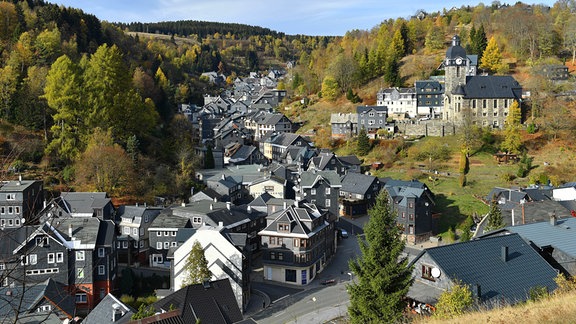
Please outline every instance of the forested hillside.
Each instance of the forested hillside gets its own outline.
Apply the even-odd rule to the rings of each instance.
[[[76,9],[60,7],[38,0],[0,2],[0,107],[2,152],[18,170],[32,169],[48,179],[47,184],[63,190],[104,190],[116,197],[180,196],[189,192],[194,164],[193,148],[196,144],[190,134],[190,124],[175,114],[178,103],[203,105],[203,94],[216,94],[221,90],[200,77],[202,72],[216,71],[227,76],[227,83],[252,71],[264,72],[273,68],[284,68],[287,60],[297,63],[280,86],[288,90],[288,98],[280,108],[291,105],[295,115],[306,112],[295,104],[304,96],[336,108],[346,96],[356,104],[371,103],[375,92],[365,86],[411,86],[415,79],[424,79],[434,74],[451,36],[458,33],[469,53],[481,55],[491,41],[497,47],[496,66],[480,59],[481,68],[490,73],[513,73],[532,93],[536,108],[531,111],[534,122],[558,131],[572,126],[564,120],[553,120],[548,112],[563,109],[553,95],[572,87],[571,82],[560,85],[550,83],[532,73],[532,68],[544,63],[571,63],[576,49],[576,18],[573,2],[560,1],[551,7],[518,3],[514,6],[482,5],[428,13],[418,18],[387,20],[370,30],[352,30],[343,37],[288,35],[264,28],[235,24],[224,24],[188,21],[130,25],[101,22],[94,16]],[[146,36],[127,32],[150,32]],[[119,167],[101,167],[103,162]],[[156,32],[170,37],[153,37]],[[329,108],[318,113],[329,113]]]

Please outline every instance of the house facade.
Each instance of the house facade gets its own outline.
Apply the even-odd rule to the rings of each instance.
[[[130,265],[135,264],[144,265],[148,264],[150,243],[148,230],[154,220],[161,212],[163,208],[155,207],[140,206],[119,206],[117,210],[117,215],[120,219],[119,230],[120,234],[117,241],[118,257],[118,262]]]
[[[365,215],[372,206],[382,187],[380,180],[376,177],[359,173],[348,173],[342,177],[341,182],[342,186],[339,192],[339,215],[344,217],[355,218]]]
[[[24,180],[20,179],[16,181],[4,181],[0,183],[0,227],[6,227],[10,228],[23,226],[25,224],[37,224],[39,220],[34,217],[43,207],[44,199],[43,182],[35,180]]]
[[[414,88],[400,88],[396,87],[392,88],[380,89],[377,93],[377,106],[384,106],[388,108],[388,113],[393,114],[398,114],[403,113],[407,114],[411,118],[418,116],[416,93]]]
[[[423,80],[415,82],[415,88],[417,104],[417,116],[427,117],[433,119],[440,118],[442,115],[442,110],[444,103],[444,89],[441,83],[436,80]]]
[[[358,131],[363,128],[365,129],[367,133],[373,134],[379,129],[387,129],[388,108],[380,106],[357,106],[358,124]]]
[[[259,232],[263,248],[262,261],[265,280],[273,281],[295,285],[308,285],[315,279],[318,273],[322,271],[335,252],[336,233],[334,224],[326,221],[326,216],[312,204],[297,203],[268,216],[266,228]]]
[[[320,208],[328,210],[330,219],[334,220],[338,217],[339,211],[338,202],[339,192],[342,186],[340,176],[334,171],[305,171],[300,173],[300,180],[297,185],[296,200],[304,200]]]

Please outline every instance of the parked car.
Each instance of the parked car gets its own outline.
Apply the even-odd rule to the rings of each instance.
[[[340,229],[340,234],[342,238],[348,238],[348,232],[344,229]]]

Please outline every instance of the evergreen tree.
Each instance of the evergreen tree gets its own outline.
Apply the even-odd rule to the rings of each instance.
[[[363,156],[369,153],[370,149],[370,145],[369,138],[366,132],[365,128],[362,127],[359,132],[357,142],[357,146],[356,150],[358,155]]]
[[[361,255],[357,258],[349,262],[350,268],[356,276],[357,281],[349,285],[350,301],[349,312],[352,323],[396,323],[401,321],[405,307],[404,299],[412,282],[412,270],[408,265],[408,259],[402,256],[405,243],[402,237],[402,231],[396,223],[396,216],[389,205],[386,191],[382,191],[378,196],[375,204],[369,211],[370,218],[364,229],[365,238],[359,240]]]
[[[473,38],[472,45],[474,53],[478,55],[478,60],[481,60],[484,54],[485,49],[486,49],[488,41],[486,35],[483,24],[481,25],[477,31],[476,29],[476,31]]]
[[[488,223],[486,227],[486,231],[490,231],[502,228],[506,226],[504,222],[503,217],[501,211],[498,207],[498,202],[494,199],[493,199],[490,204],[490,208],[488,216]]]
[[[187,271],[188,275],[184,280],[183,283],[186,286],[201,283],[206,280],[211,280],[212,274],[208,268],[208,262],[205,257],[203,248],[198,241],[195,241],[189,254],[185,268],[185,271]]]

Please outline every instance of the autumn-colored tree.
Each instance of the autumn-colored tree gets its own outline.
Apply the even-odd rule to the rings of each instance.
[[[184,269],[187,273],[187,274],[183,281],[183,285],[185,286],[202,283],[206,280],[211,280],[212,274],[208,267],[208,262],[205,256],[204,251],[201,245],[198,241],[195,241],[193,245],[189,255],[186,261],[186,264]]]
[[[518,102],[514,101],[510,106],[508,115],[506,119],[504,131],[504,140],[501,145],[502,150],[509,153],[516,154],[520,153],[522,145],[522,140],[520,132],[521,111]]]
[[[491,37],[489,41],[483,54],[480,66],[481,69],[485,69],[494,72],[501,72],[505,67],[503,62],[503,58],[495,38]]]
[[[469,286],[460,282],[455,282],[449,290],[442,293],[436,305],[436,310],[433,316],[442,319],[450,319],[461,315],[470,310],[470,309],[474,303],[474,299]]]
[[[90,140],[86,150],[75,163],[76,184],[81,188],[87,191],[96,191],[107,192],[112,196],[116,196],[120,194],[125,194],[133,192],[137,179],[134,172],[132,160],[122,147],[112,142],[112,137],[110,131],[106,132],[96,127]]]
[[[327,99],[328,100],[335,100],[340,92],[339,90],[339,86],[337,82],[334,77],[330,76],[326,76],[323,81],[322,84],[322,97]]]

